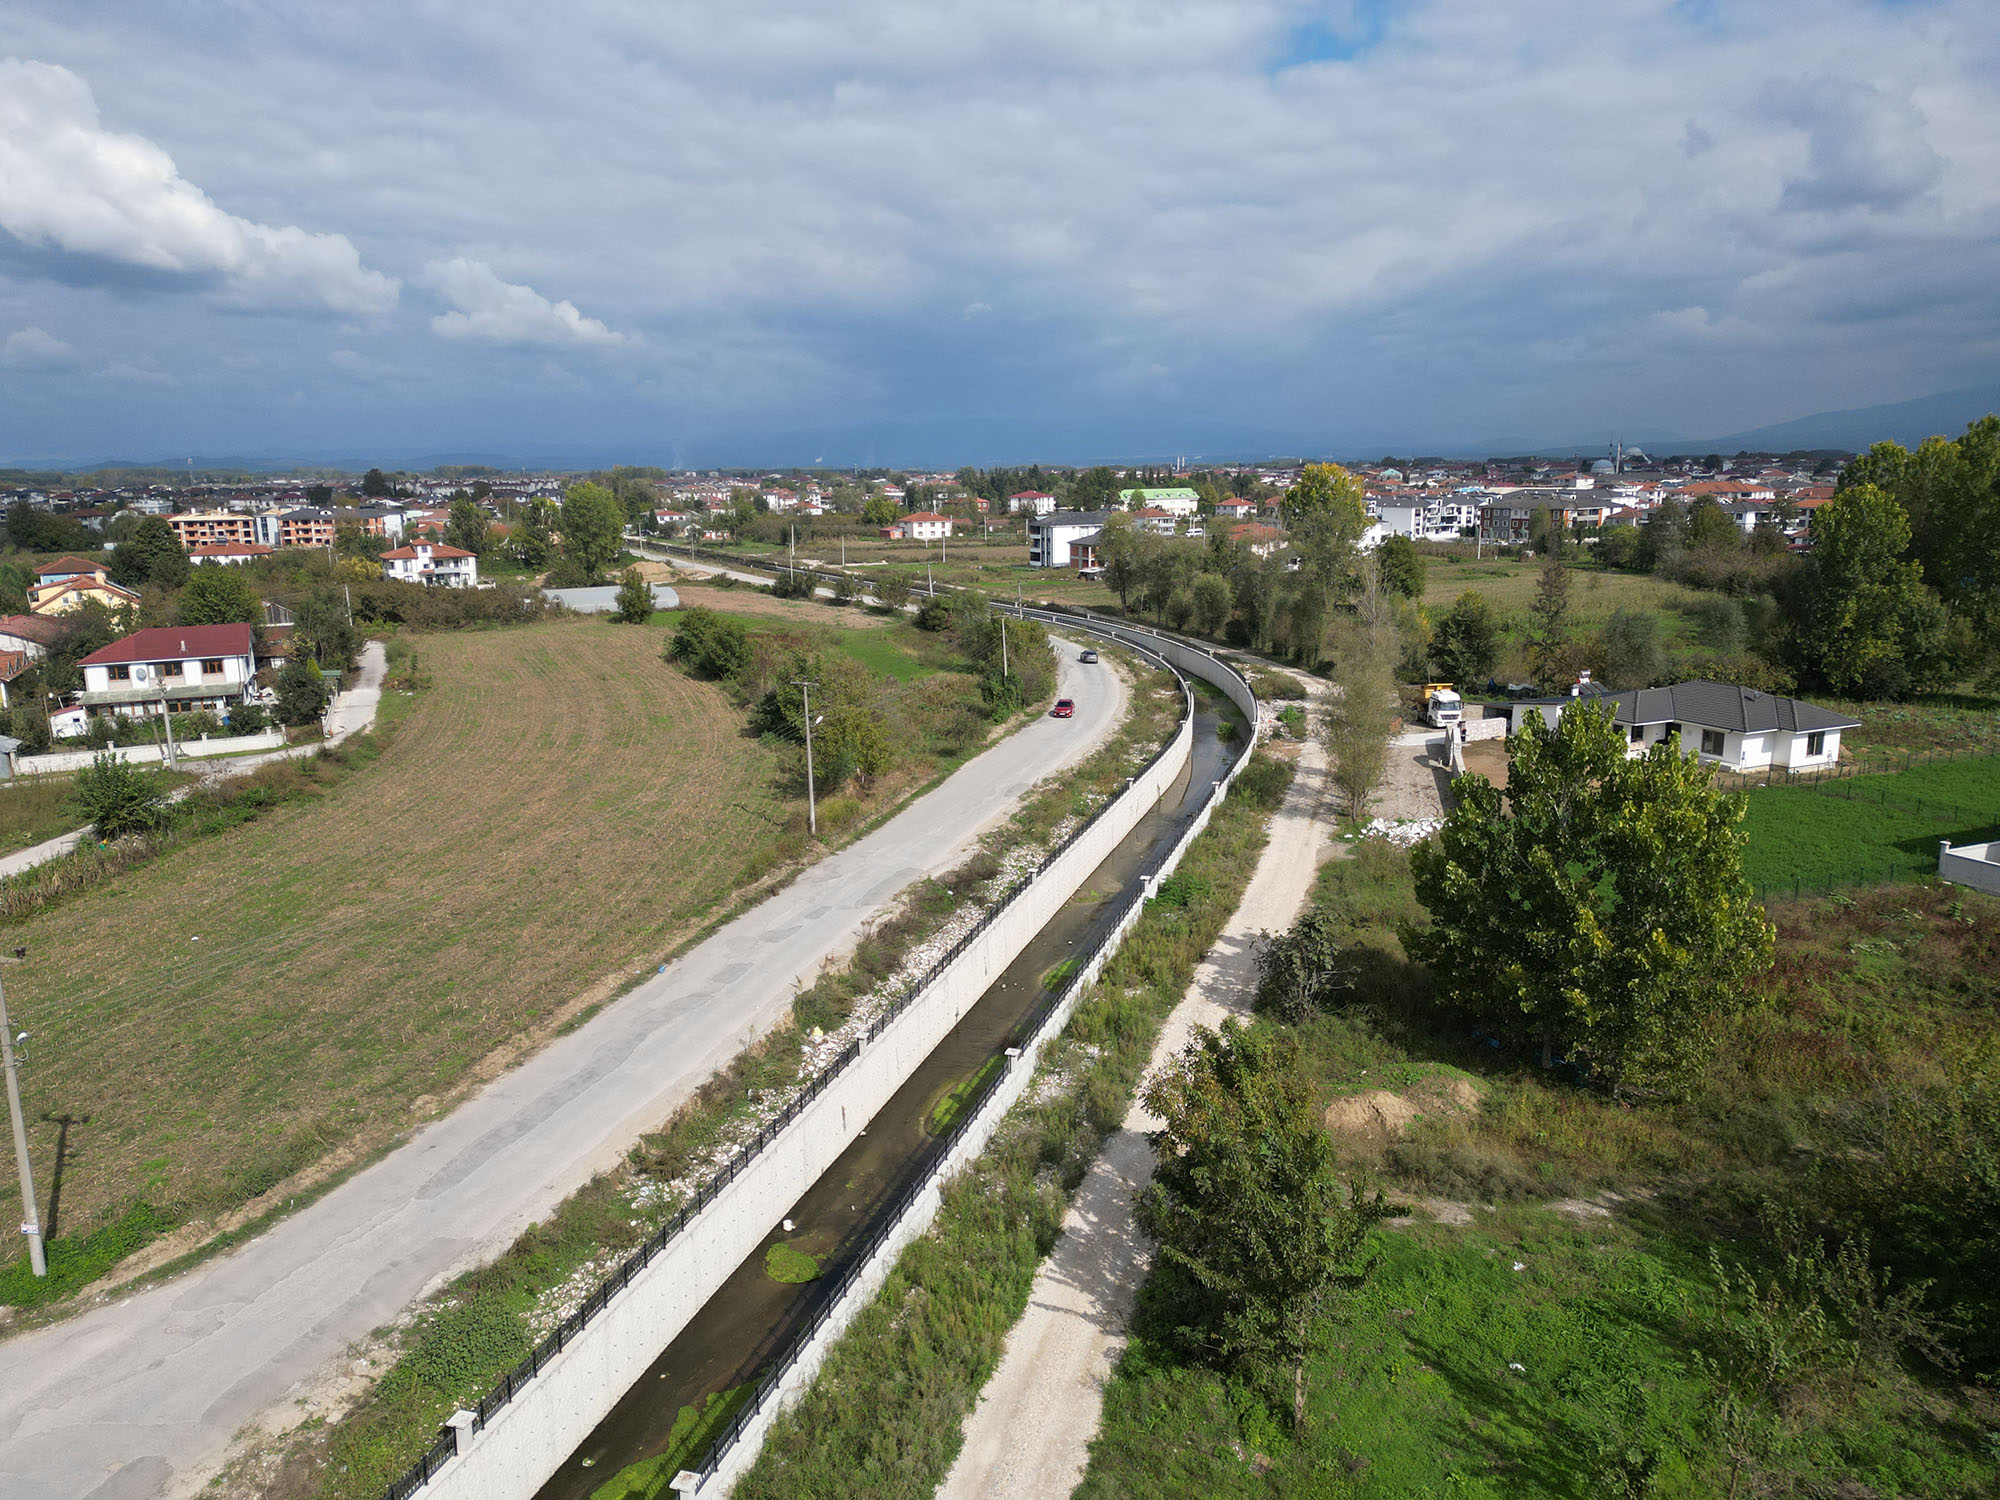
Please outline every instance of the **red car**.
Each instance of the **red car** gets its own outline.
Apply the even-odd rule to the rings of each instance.
[[[1056,701],[1051,711],[1051,717],[1066,718],[1074,717],[1075,705],[1073,699],[1063,698]]]

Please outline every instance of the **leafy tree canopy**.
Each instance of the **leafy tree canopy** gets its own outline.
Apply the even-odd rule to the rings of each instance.
[[[1707,769],[1681,752],[1677,736],[1632,759],[1609,717],[1581,705],[1561,714],[1552,728],[1536,713],[1509,743],[1510,763],[1505,795],[1478,774],[1455,779],[1458,801],[1436,841],[1418,845],[1412,860],[1417,892],[1432,921],[1405,934],[1406,947],[1430,968],[1439,1001],[1507,1042],[1539,1049],[1545,1061],[1567,1057],[1605,1089],[1646,1093],[1679,1091],[1703,1056],[1709,1018],[1740,1006],[1742,981],[1770,965],[1773,933],[1742,875],[1741,797],[1718,794]]]
[[[206,565],[193,569],[178,601],[179,623],[186,625],[203,625],[238,622],[251,623],[259,618],[260,606],[255,592],[239,568],[219,565]]]
[[[583,482],[572,486],[565,495],[561,510],[560,526],[564,555],[593,580],[618,556],[627,513],[611,490],[591,482]]]

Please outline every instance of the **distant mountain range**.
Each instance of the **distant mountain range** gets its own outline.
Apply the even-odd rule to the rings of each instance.
[[[717,434],[680,442],[577,446],[550,445],[517,451],[380,452],[363,458],[330,452],[194,457],[195,470],[269,472],[313,467],[359,473],[370,467],[424,472],[442,465],[485,464],[497,469],[570,470],[629,464],[708,468],[769,466],[943,468],[1029,463],[1163,463],[1179,457],[1202,463],[1308,457],[1372,460],[1386,453],[1463,458],[1533,454],[1555,457],[1602,454],[1615,436],[1655,457],[1828,449],[1858,451],[1877,441],[1893,440],[1912,447],[1933,434],[1956,437],[1968,423],[2000,408],[2000,384],[1988,384],[1900,402],[1811,415],[1720,436],[1695,439],[1641,427],[1575,436],[1559,441],[1506,437],[1439,445],[1408,437],[1336,439],[1270,431],[1210,431],[1175,449],[1126,422],[1037,424],[1033,438],[997,430],[990,420],[975,418],[857,424],[849,427],[781,432]],[[158,468],[186,472],[188,459],[0,464],[30,471],[94,472],[122,468]]]

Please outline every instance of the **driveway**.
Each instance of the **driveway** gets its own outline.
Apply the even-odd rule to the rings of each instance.
[[[119,1500],[195,1493],[223,1459],[233,1435],[289,1401],[356,1341],[459,1273],[495,1255],[594,1174],[615,1164],[637,1136],[658,1126],[710,1076],[786,1012],[795,986],[851,946],[859,927],[916,878],[948,870],[978,834],[1008,814],[1031,785],[1082,758],[1117,727],[1126,693],[1112,672],[1077,665],[1075,646],[1060,651],[1059,692],[1078,701],[1074,720],[1038,719],[989,749],[872,834],[814,866],[781,891],[408,1141],[390,1155],[230,1256],[65,1322],[0,1344],[0,1473],[6,1500]]]

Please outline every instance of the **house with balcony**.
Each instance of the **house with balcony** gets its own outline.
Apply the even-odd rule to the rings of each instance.
[[[910,540],[927,541],[949,538],[953,533],[953,523],[951,519],[941,514],[930,512],[916,512],[905,516],[902,521],[905,534]]]
[[[1121,507],[1155,509],[1177,518],[1192,517],[1198,513],[1200,496],[1192,487],[1139,487],[1123,489],[1120,493]]]
[[[218,625],[162,627],[139,630],[80,659],[84,687],[75,702],[93,717],[107,715],[134,717],[202,708],[220,709],[245,700],[251,690],[256,667],[252,626],[244,622]]]
[[[167,519],[183,549],[191,553],[198,546],[211,546],[238,543],[248,544],[259,541],[257,517],[226,510],[215,510],[170,515]]]
[[[1552,531],[1566,532],[1575,518],[1577,501],[1573,491],[1519,489],[1483,501],[1479,506],[1479,537],[1482,542],[1524,546],[1533,536],[1534,519],[1538,514],[1545,515]]]
[[[37,569],[36,581],[26,590],[31,614],[50,616],[65,614],[79,607],[87,600],[94,600],[113,610],[139,604],[138,595],[111,582],[104,564],[66,555]]]
[[[380,554],[384,578],[438,587],[463,588],[475,587],[478,582],[476,554],[439,543],[421,541]]]
[[[1029,518],[1026,525],[1029,551],[1029,566],[1041,568],[1059,568],[1071,566],[1071,548],[1073,542],[1100,532],[1111,513],[1106,511],[1076,512],[1054,511]]]
[[[1048,515],[1056,509],[1056,498],[1052,493],[1025,491],[1009,495],[1006,500],[1008,514],[1026,514],[1032,516]]]

